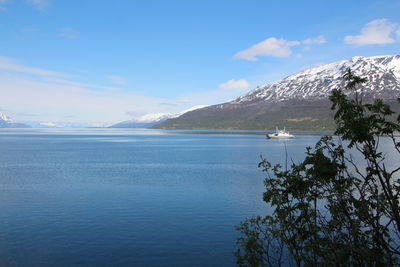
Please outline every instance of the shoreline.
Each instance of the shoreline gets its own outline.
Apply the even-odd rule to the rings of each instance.
[[[169,132],[167,132],[171,130],[160,130],[172,134],[180,134],[184,135],[186,134],[207,135],[251,135],[264,136],[269,133],[273,133],[273,131],[267,131],[256,130],[252,131],[240,130],[236,131],[228,130],[219,130],[215,131],[211,130],[176,130]],[[308,131],[303,132],[294,131],[290,132],[296,136],[323,136],[327,135],[331,136],[333,135],[333,131],[327,132],[318,131],[312,132],[313,131],[308,132]]]
[[[138,132],[157,132],[168,135],[244,135],[265,136],[266,134],[276,132],[273,130],[235,130],[209,129],[205,130],[177,129],[172,130],[162,129],[136,128],[98,128],[92,127],[94,128],[0,128],[0,130],[3,134],[9,132],[20,133],[32,131],[33,132],[47,132],[51,133],[72,132],[82,132],[95,130],[107,132],[118,131],[123,131],[131,133]],[[296,136],[334,136],[334,130],[292,130],[289,132]],[[400,133],[396,133],[394,137],[400,137]]]

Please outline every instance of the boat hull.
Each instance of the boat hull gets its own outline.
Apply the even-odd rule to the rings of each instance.
[[[267,134],[269,135],[265,136],[269,139],[291,139],[295,137],[293,136],[276,136]]]

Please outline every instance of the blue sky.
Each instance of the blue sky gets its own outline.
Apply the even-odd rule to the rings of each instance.
[[[400,53],[400,1],[257,1],[214,1],[149,1],[0,0],[0,111],[12,117],[15,121],[66,122],[77,122],[92,125],[108,124],[142,116],[149,113],[176,113],[193,106],[215,104],[231,100],[260,84],[275,81],[310,66],[349,58],[353,56],[370,56]]]

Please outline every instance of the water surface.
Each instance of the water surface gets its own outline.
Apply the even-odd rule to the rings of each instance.
[[[70,266],[79,265],[102,266],[106,265],[125,266],[231,266],[236,263],[232,252],[236,249],[235,240],[238,234],[233,228],[244,218],[269,212],[262,200],[263,184],[263,174],[257,167],[261,154],[276,162],[283,162],[285,155],[284,144],[293,160],[303,158],[305,148],[320,138],[316,136],[301,136],[289,141],[267,140],[261,135],[216,134],[176,133],[172,131],[101,129],[67,130],[53,129],[1,129],[0,134],[0,266]]]

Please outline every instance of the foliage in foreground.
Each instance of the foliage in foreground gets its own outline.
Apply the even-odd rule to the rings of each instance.
[[[354,97],[350,99],[341,89],[335,90],[331,93],[332,109],[336,110],[335,119],[337,126],[336,133],[337,137],[322,137],[313,149],[308,147],[304,161],[298,164],[292,163],[289,169],[277,165],[273,166],[270,162],[263,158],[259,165],[266,174],[264,199],[273,209],[273,215],[247,219],[236,228],[242,233],[237,242],[240,248],[235,254],[239,266],[393,266],[399,264],[400,254],[400,207],[399,203],[400,191],[400,144],[393,135],[400,130],[400,116],[393,120],[393,111],[380,99],[371,104],[362,103],[362,85],[366,80],[354,75],[349,68],[344,78],[347,83],[345,90],[353,91]],[[397,160],[392,158],[396,166],[389,168],[385,153],[381,152],[379,146],[382,138],[389,138]],[[364,160],[357,163],[348,151],[362,154]]]

